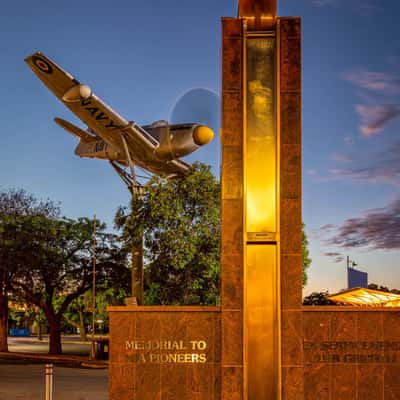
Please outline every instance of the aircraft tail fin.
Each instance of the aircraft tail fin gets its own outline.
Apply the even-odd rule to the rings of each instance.
[[[55,122],[69,133],[81,140],[83,142],[88,143],[92,143],[97,141],[98,139],[97,137],[82,129],[63,119],[59,118],[54,118]]]

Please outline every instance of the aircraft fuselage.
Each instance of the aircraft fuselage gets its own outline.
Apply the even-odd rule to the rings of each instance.
[[[81,157],[93,158],[116,161],[126,165],[126,159],[122,153],[118,149],[102,140],[98,140],[94,142],[88,143],[81,141],[79,143],[75,149],[75,154]]]

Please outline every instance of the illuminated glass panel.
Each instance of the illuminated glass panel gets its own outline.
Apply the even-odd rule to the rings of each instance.
[[[277,206],[277,162],[276,93],[275,84],[276,78],[275,55],[276,39],[272,37],[249,37],[247,41],[247,79],[246,83],[247,87],[246,122],[246,202],[247,212],[246,227],[248,233],[261,233],[276,232],[277,228],[276,210]]]

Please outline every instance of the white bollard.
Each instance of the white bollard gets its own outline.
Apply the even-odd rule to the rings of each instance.
[[[45,375],[45,382],[46,386],[45,391],[45,400],[53,400],[53,364],[46,364]]]

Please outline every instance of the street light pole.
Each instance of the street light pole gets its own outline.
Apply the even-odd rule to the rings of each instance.
[[[94,337],[95,331],[95,321],[96,299],[96,216],[94,216],[93,223],[92,249],[92,258],[93,262],[92,269],[92,322],[91,348],[90,355],[90,359],[95,359],[95,341]]]

